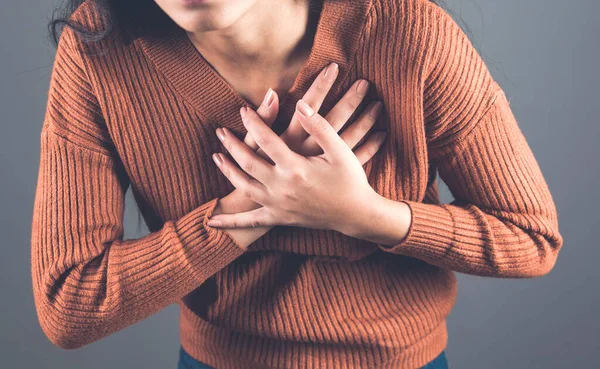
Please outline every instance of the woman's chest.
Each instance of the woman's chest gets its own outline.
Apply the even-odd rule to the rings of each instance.
[[[109,103],[105,103],[107,122],[111,135],[130,180],[137,202],[150,228],[159,228],[164,221],[178,218],[199,205],[215,197],[223,197],[235,189],[213,162],[211,156],[215,152],[227,152],[215,134],[215,128],[225,125],[232,125],[232,119],[242,119],[238,116],[224,116],[220,119],[208,118],[194,106],[184,99],[166,83],[154,83],[142,89],[132,81],[124,81],[121,86],[113,86],[116,90],[138,88],[139,92],[128,99],[114,99]],[[359,76],[355,73],[331,90],[319,111],[323,116],[340,100],[344,93],[357,78],[365,78],[371,82],[370,91],[347,124],[351,124],[366,104],[376,99],[383,102],[384,108],[374,128],[388,130],[388,138],[380,149],[364,167],[371,185],[380,195],[396,200],[407,199],[419,202],[425,195],[432,168],[428,165],[425,133],[422,120],[422,107],[417,99],[401,99],[386,92],[383,82],[372,76]],[[419,94],[421,91],[404,91],[408,94]],[[243,139],[244,132],[236,132],[238,138]],[[288,102],[295,105],[295,99]]]

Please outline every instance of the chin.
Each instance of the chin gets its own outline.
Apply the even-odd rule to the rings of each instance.
[[[257,0],[159,0],[155,0],[156,4],[177,24],[188,32],[204,32],[226,28],[237,21]]]

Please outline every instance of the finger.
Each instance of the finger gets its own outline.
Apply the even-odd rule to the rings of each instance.
[[[269,157],[276,165],[285,165],[287,166],[294,165],[294,161],[296,161],[303,157],[292,151],[279,135],[276,134],[270,127],[266,125],[253,109],[248,108],[242,117],[244,125],[257,144]]]
[[[356,80],[344,95],[328,113],[325,117],[338,132],[345,124],[360,104],[368,92],[369,83],[366,79]]]
[[[296,105],[296,109],[298,112],[301,125],[310,136],[313,137],[319,146],[323,150],[325,155],[330,161],[334,161],[338,158],[352,153],[352,151],[325,118],[312,110],[301,98]]]
[[[210,217],[207,223],[211,227],[215,226],[221,228],[241,228],[271,226],[276,225],[274,220],[264,206],[250,211],[238,213],[229,213],[227,214],[223,213],[214,215]]]
[[[214,153],[212,157],[217,166],[225,176],[232,184],[235,188],[240,190],[247,197],[253,201],[262,205],[267,197],[267,188],[261,183],[255,179],[248,176],[245,172],[240,169],[225,155],[221,153]]]
[[[217,128],[217,135],[222,142],[225,148],[242,169],[244,171],[264,184],[270,178],[273,168],[273,166],[268,163],[245,144],[241,141],[225,127]]]
[[[367,140],[354,151],[355,155],[361,164],[363,165],[373,157],[378,151],[381,147],[384,141],[387,136],[386,132],[381,131],[381,132],[372,133]]]
[[[365,109],[361,113],[357,120],[345,129],[340,135],[340,136],[350,148],[354,148],[365,136],[372,127],[381,113],[382,103],[378,101],[371,104]]]
[[[339,66],[335,63],[331,63],[326,67],[325,67],[313,82],[302,98],[302,99],[310,105],[313,110],[318,112],[321,107],[324,100],[334,83],[339,73]],[[281,136],[284,141],[292,143],[291,144],[292,149],[303,141],[308,137],[308,133],[303,129],[295,112],[294,113],[288,126]]]
[[[362,111],[360,115],[355,122],[354,122],[340,134],[339,134],[342,139],[350,148],[354,148],[366,135],[376,121],[381,112],[382,104],[381,102],[374,102]],[[312,137],[309,137],[300,147],[299,152],[314,152],[318,153],[320,151],[320,147]]]
[[[256,112],[267,125],[271,127],[275,120],[278,114],[279,104],[279,99],[277,93],[273,90],[270,87],[265,95],[263,100]],[[251,149],[255,151],[259,149],[251,134],[248,132],[244,138],[244,143],[246,143]]]
[[[259,147],[257,151],[256,149],[256,154],[262,157],[268,162],[272,165],[276,165],[275,164],[263,150]]]
[[[346,92],[344,95],[328,113],[325,118],[332,126],[337,133],[346,123],[358,107],[366,95],[368,90],[369,84],[367,80],[362,79],[356,81]],[[314,152],[318,146],[313,137],[309,137],[302,143],[300,152]]]

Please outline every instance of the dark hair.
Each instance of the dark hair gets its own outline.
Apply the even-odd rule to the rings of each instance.
[[[48,24],[48,37],[56,48],[63,27],[67,26],[77,33],[83,41],[100,41],[112,34],[117,27],[123,31],[120,36],[135,38],[143,33],[155,32],[156,28],[149,26],[161,20],[170,21],[159,6],[152,0],[89,0],[103,19],[104,29],[100,30],[91,30],[69,18],[79,6],[87,0],[64,0],[62,4],[54,9],[52,17]],[[309,0],[311,9],[316,10],[320,8],[320,3],[324,0]],[[442,0],[429,0],[438,5],[443,6]]]
[[[71,28],[84,42],[96,42],[108,38],[111,34],[118,33],[122,37],[135,37],[145,32],[149,32],[157,27],[146,27],[159,17],[168,18],[157,4],[152,0],[63,0],[62,4],[53,10],[52,17],[47,26],[49,39],[56,48],[58,46],[59,38],[64,26]],[[94,8],[95,13],[101,17],[102,29],[91,29],[70,18],[73,14],[86,1]],[[114,32],[118,28],[124,32]]]

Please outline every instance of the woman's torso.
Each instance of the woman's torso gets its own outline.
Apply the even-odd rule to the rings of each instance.
[[[362,353],[367,352],[372,365],[402,354],[419,360],[445,348],[447,336],[445,322],[456,298],[456,281],[453,273],[413,258],[383,252],[373,243],[349,237],[334,231],[277,226],[250,246],[248,252],[220,271],[179,302],[181,309],[180,323],[182,344],[195,357],[210,360],[228,360],[225,353],[231,350],[256,362],[277,361],[272,355],[286,355],[286,361],[297,356],[326,358],[342,354],[347,368],[363,359]],[[211,160],[212,152],[225,151],[215,136],[215,128],[231,123],[232,131],[242,137],[241,123],[235,124],[239,101],[232,96],[211,96],[211,85],[203,85],[201,77],[181,74],[195,70],[171,63],[177,56],[185,63],[184,55],[172,55],[154,45],[136,42],[90,64],[90,74],[98,90],[99,103],[106,118],[107,128],[130,181],[133,193],[150,231],[157,231],[166,221],[177,219],[211,198],[226,196],[234,189]],[[372,86],[362,105],[379,98],[385,107],[377,125],[391,133],[387,143],[365,167],[371,185],[380,194],[395,201],[403,199],[436,203],[435,169],[428,164],[421,100],[401,98],[405,96],[422,96],[422,82],[418,73],[400,76],[394,68],[371,68],[383,58],[376,48],[338,61],[346,71],[321,108],[327,112],[357,78],[366,78]],[[362,50],[369,37],[377,37],[369,31],[353,44],[353,50]],[[289,100],[278,122],[284,125],[293,105]],[[376,11],[365,15],[367,24]],[[210,357],[213,350],[223,356]]]

